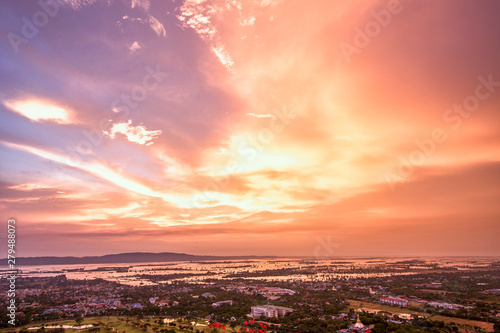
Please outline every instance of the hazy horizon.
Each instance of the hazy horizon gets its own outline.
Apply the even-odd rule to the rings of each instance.
[[[258,0],[253,1],[191,0],[166,2],[151,0],[64,0],[58,1],[1,1],[0,8],[0,216],[4,227],[11,216],[16,219],[16,256],[88,256],[133,252],[204,253],[208,255],[264,255],[317,258],[354,256],[395,257],[500,256],[500,84],[499,1],[340,1]],[[6,226],[0,232],[6,238]]]
[[[215,255],[199,253],[189,253],[167,252],[148,252],[139,251],[135,252],[105,253],[104,254],[88,255],[65,255],[60,253],[52,255],[34,256],[25,256],[26,258],[49,257],[72,257],[76,258],[95,257],[99,257],[130,254],[160,254],[167,253],[184,255],[195,256],[218,257],[222,258],[227,257],[227,258],[236,257],[247,257],[268,258],[289,259],[299,258],[317,260],[327,260],[344,259],[342,258],[351,259],[402,259],[406,258],[410,259],[427,258],[438,258],[442,259],[449,258],[500,258],[500,255],[493,255],[489,256],[485,255],[478,255],[436,256],[427,255],[429,256],[412,255],[396,256],[398,255],[386,256],[362,255],[353,255],[333,256],[329,257],[325,256],[281,256],[270,254],[264,254],[260,255],[250,254],[233,255],[229,254],[223,255]],[[0,258],[2,261],[8,258]]]

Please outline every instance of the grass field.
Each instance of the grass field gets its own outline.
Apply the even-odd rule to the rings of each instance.
[[[432,320],[437,320],[445,322],[453,322],[458,324],[476,326],[480,327],[483,330],[489,332],[493,332],[493,323],[488,323],[480,321],[471,320],[459,318],[455,318],[437,315],[436,315],[432,317]]]
[[[394,315],[407,314],[415,314],[427,318],[431,320],[442,321],[446,323],[454,323],[464,325],[468,325],[472,327],[476,326],[487,332],[493,332],[493,323],[488,323],[480,321],[471,320],[444,316],[439,315],[435,315],[423,312],[419,312],[397,307],[390,306],[367,302],[362,302],[355,300],[348,300],[350,304],[349,308],[352,308],[356,310],[361,309],[371,310],[384,311],[388,312]],[[466,332],[465,328],[460,330],[463,332]]]
[[[115,332],[140,333],[140,332],[145,333],[140,329],[138,329],[126,324],[125,320],[121,320],[117,317],[110,317],[109,319],[106,317],[102,317],[98,318],[86,318],[80,325],[83,326],[96,323],[97,321],[101,322],[105,325],[109,325],[110,328],[115,328]],[[22,326],[22,328],[39,327],[42,325],[47,327],[50,326],[68,325],[69,326],[77,327],[75,320],[59,320],[57,321],[40,323],[36,323]],[[88,329],[81,328],[79,329],[65,328],[65,332],[70,333],[78,333],[88,332]],[[11,328],[4,329],[4,332],[17,332],[21,327],[17,327]],[[36,332],[36,328],[28,331]],[[47,328],[45,331],[49,332],[52,330]],[[104,332],[104,325],[102,330]]]
[[[152,328],[157,327],[160,329],[174,329],[176,333],[194,332],[194,331],[198,330],[202,332],[208,332],[209,330],[207,326],[195,326],[193,330],[182,330],[177,327],[169,326],[168,324],[160,325],[153,323],[158,318],[151,318],[147,317],[141,320],[134,318],[129,318],[130,323],[128,325],[124,317],[101,317],[94,317],[90,318],[86,318],[81,324],[81,326],[95,324],[97,321],[102,323],[100,332],[131,333],[145,333],[144,329],[134,327],[133,322],[148,323],[152,326],[147,327],[147,332],[151,333],[155,332]],[[65,333],[85,333],[90,331],[86,328],[82,328],[78,329],[75,320],[58,320],[58,321],[39,323],[26,325],[21,327],[17,327],[2,329],[2,332],[11,333],[18,332],[20,328],[40,327],[42,325],[46,327],[64,325],[73,326],[76,328],[65,328]],[[233,331],[228,325],[227,329],[220,330],[228,333]],[[202,320],[197,320],[196,323],[201,324],[206,324],[206,322]],[[49,333],[55,330],[46,328],[44,332]],[[190,325],[187,320],[182,323],[183,326]],[[31,332],[37,332],[36,328],[28,331]],[[240,327],[241,326],[236,326],[236,332]]]
[[[419,291],[435,294],[439,294],[437,295],[444,294],[442,295],[449,294],[458,294],[458,292],[450,291],[435,289],[419,289]]]

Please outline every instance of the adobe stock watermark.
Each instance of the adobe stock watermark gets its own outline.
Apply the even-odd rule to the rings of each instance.
[[[8,238],[7,242],[8,246],[7,255],[7,263],[8,269],[7,274],[8,274],[7,278],[9,288],[7,292],[8,299],[7,314],[8,319],[9,317],[8,323],[11,325],[15,325],[16,317],[16,308],[17,310],[15,295],[16,297],[16,281],[17,277],[16,260],[16,221],[13,217],[8,220]]]
[[[280,110],[273,110],[269,116],[269,121],[268,126],[260,129],[256,136],[249,137],[244,142],[240,144],[237,150],[239,156],[245,159],[244,163],[249,163],[253,161],[263,149],[273,141],[276,134],[282,132],[291,122],[296,117],[296,113],[288,111],[285,106]],[[231,159],[219,174],[210,181],[206,183],[202,191],[194,195],[191,208],[199,208],[203,202],[216,200],[219,192],[228,186],[230,182],[230,174],[239,170],[242,166],[242,162]]]
[[[38,35],[40,29],[44,27],[48,24],[50,18],[52,18],[56,16],[59,10],[59,5],[56,0],[41,0],[37,2],[41,9],[33,14],[30,18],[23,16],[21,19],[20,34],[14,32],[10,32],[6,35],[14,51],[17,55],[20,51],[19,46],[22,44],[26,44]]]
[[[406,155],[398,155],[399,165],[394,172],[387,172],[385,175],[385,180],[391,191],[395,191],[395,184],[403,181],[412,175],[416,167],[424,164],[426,160],[436,152],[438,145],[448,141],[448,136],[447,131],[441,127],[436,127],[430,133],[428,137],[421,139],[415,139],[414,141],[416,148]],[[451,129],[456,130],[462,125],[464,119],[468,118],[479,108],[481,101],[487,100],[500,86],[500,82],[495,82],[491,73],[487,78],[480,76],[477,78],[479,82],[475,89],[473,94],[466,96],[460,104],[453,104],[452,108],[446,110],[442,116],[444,123],[451,123]]]
[[[369,46],[373,39],[380,35],[383,29],[387,27],[391,22],[394,15],[398,15],[404,10],[400,0],[391,0],[386,3],[385,8],[369,11],[373,19],[367,22],[366,23],[363,28],[355,27],[355,35],[352,42],[353,43],[341,42],[339,46],[347,62],[351,63],[353,54],[358,54],[362,52],[362,50]]]
[[[341,245],[338,243],[332,242],[332,238],[331,235],[327,235],[329,236],[320,236],[316,237],[317,245],[314,250],[314,258],[317,259],[324,259],[331,258],[334,254],[335,249],[339,247]]]
[[[149,65],[145,67],[146,74],[144,75],[141,83],[131,88],[128,94],[121,94],[119,98],[114,99],[111,103],[111,112],[100,120],[97,128],[90,130],[82,130],[82,134],[87,138],[81,141],[75,146],[67,146],[65,148],[67,159],[71,164],[79,164],[82,160],[83,156],[91,154],[94,149],[102,143],[104,137],[103,133],[108,131],[114,124],[128,120],[131,110],[137,108],[139,104],[145,100],[150,92],[158,88],[168,75],[168,72],[162,72],[158,64],[153,68]]]

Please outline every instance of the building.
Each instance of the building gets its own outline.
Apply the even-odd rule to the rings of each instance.
[[[457,310],[464,306],[457,304],[452,304],[444,302],[435,302],[433,301],[426,303],[430,306],[436,308],[440,308],[453,310]]]
[[[360,320],[359,315],[357,317],[357,321],[355,325],[354,324],[354,328],[361,329],[363,329],[365,327]]]
[[[277,311],[273,308],[275,307],[261,306],[257,306],[255,307],[251,307],[251,316],[255,318],[266,317],[277,317]]]
[[[438,282],[432,282],[429,284],[430,283],[419,284],[413,285],[416,287],[432,289],[438,289],[442,288],[442,283]]]
[[[212,302],[212,306],[216,307],[224,304],[231,305],[233,305],[233,301],[232,300],[228,300],[226,301],[220,301],[213,303]]]
[[[264,317],[277,317],[286,315],[286,314],[294,311],[294,309],[279,306],[267,305],[261,305],[263,306],[259,306],[251,307],[251,316],[255,318]]]
[[[256,288],[256,290],[257,292],[262,294],[277,295],[286,295],[286,294],[290,295],[294,295],[296,293],[294,290],[281,288],[277,287],[260,287]]]
[[[359,333],[371,333],[374,326],[374,325],[365,326],[361,321],[358,314],[357,320],[355,324],[350,326],[346,329],[342,329],[337,332],[342,333],[354,333],[352,332]]]
[[[397,297],[386,297],[380,299],[380,302],[383,303],[395,306],[407,307],[408,305],[408,301],[405,299]]]

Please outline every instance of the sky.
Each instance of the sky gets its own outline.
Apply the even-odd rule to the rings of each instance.
[[[183,1],[105,0],[0,1],[0,217],[2,226],[0,237],[6,240],[7,219],[16,218],[16,256],[82,256],[129,252],[175,252],[216,255],[264,255],[322,257],[341,256],[500,256],[500,26],[498,1],[430,0],[349,1],[327,0],[187,0]]]

